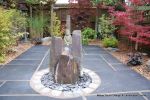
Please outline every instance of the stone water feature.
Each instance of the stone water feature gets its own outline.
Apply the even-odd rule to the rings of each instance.
[[[88,69],[82,68],[81,65],[82,50],[81,31],[79,30],[74,30],[71,36],[70,29],[70,17],[69,15],[67,16],[66,33],[64,39],[63,39],[60,37],[52,37],[51,41],[50,58],[50,64],[49,69],[46,69],[36,72],[31,79],[30,84],[33,89],[37,92],[43,95],[52,97],[57,98],[70,98],[77,97],[83,95],[88,94],[92,92],[99,86],[101,82],[100,79],[97,74],[92,71]]]
[[[70,17],[68,14],[67,18],[66,29],[66,33],[64,37],[64,41],[61,37],[52,37],[52,40],[50,54],[50,73],[52,73],[55,82],[61,84],[74,84],[79,80],[81,65],[81,53],[82,49],[81,32],[82,31],[78,30],[73,31],[72,35],[71,37],[70,30]]]

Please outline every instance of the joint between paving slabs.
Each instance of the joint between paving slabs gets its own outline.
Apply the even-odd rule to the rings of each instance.
[[[8,81],[4,81],[0,84],[0,88],[1,87]]]
[[[138,92],[144,99],[145,100],[149,100],[142,92]]]
[[[109,66],[113,71],[117,71],[113,66],[113,65],[108,62],[104,57],[100,55],[100,56]]]
[[[44,56],[41,61],[34,73],[33,75],[38,71],[45,59],[49,53],[50,51],[50,49],[48,49],[46,53],[45,52]]]

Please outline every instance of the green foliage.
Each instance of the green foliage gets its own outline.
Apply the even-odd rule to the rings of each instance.
[[[23,26],[24,28],[25,23],[24,20],[25,22],[25,17],[19,12],[15,10],[5,10],[1,8],[0,9],[0,19],[3,19],[1,20],[0,21],[0,62],[3,62],[4,60],[4,58],[8,48],[12,45],[15,44],[16,38],[20,36],[20,31],[21,33]]]
[[[112,25],[112,21],[113,20],[109,19],[110,18],[105,16],[107,15],[103,14],[99,19],[99,27],[100,33],[102,38],[108,37],[108,36],[112,35],[112,34],[116,29],[114,25]]]
[[[41,3],[45,4],[49,2],[55,2],[57,0],[24,0],[29,4],[37,4]]]
[[[106,5],[114,5],[120,1],[121,0],[91,0],[94,5],[98,5],[98,4],[102,3]]]
[[[52,35],[57,36],[62,36],[61,27],[61,23],[57,16],[56,17],[56,13],[54,11],[53,13],[53,24],[52,31]]]
[[[32,38],[41,38],[43,34],[43,27],[45,27],[47,20],[47,18],[46,17],[36,16],[32,18],[29,18],[29,23],[31,27],[31,29],[32,29],[30,34]]]
[[[95,30],[92,29],[92,28],[86,27],[88,28],[84,28],[82,31],[82,41],[83,45],[87,45],[89,40],[89,39],[93,39],[96,38],[96,34]]]
[[[117,47],[118,45],[118,40],[116,38],[112,37],[107,37],[109,38],[105,37],[102,41],[102,42],[105,48],[106,47]]]
[[[82,38],[82,44],[84,45],[88,45],[89,41],[89,39],[85,38],[86,39]]]
[[[82,36],[85,38],[92,39],[96,38],[96,34],[95,30],[91,29],[93,28],[86,27],[88,28],[84,28],[82,31]]]

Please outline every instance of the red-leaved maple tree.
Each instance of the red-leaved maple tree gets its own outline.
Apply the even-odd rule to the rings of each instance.
[[[137,0],[132,0],[130,1],[132,5],[129,6],[124,4],[123,5],[125,9],[125,11],[116,11],[112,8],[108,10],[110,10],[110,14],[114,17],[114,22],[113,24],[117,26],[120,26],[120,28],[118,32],[120,34],[128,37],[128,39],[136,43],[135,47],[136,51],[138,48],[138,44],[140,44],[149,45],[150,47],[150,26],[145,26],[140,24],[145,20],[143,16],[143,11],[137,10],[136,11],[135,6],[143,5],[144,3],[144,1],[146,2],[146,0],[143,0],[145,1]]]

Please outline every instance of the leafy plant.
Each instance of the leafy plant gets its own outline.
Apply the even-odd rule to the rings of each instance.
[[[85,38],[92,39],[96,38],[96,34],[95,30],[91,29],[93,28],[86,27],[88,28],[84,28],[82,32],[83,37]]]
[[[31,37],[35,39],[36,38],[41,38],[43,35],[43,27],[46,25],[47,19],[40,16],[35,16],[34,18],[30,18],[29,20],[30,26],[31,24],[32,32],[30,33],[31,35]]]
[[[0,19],[3,19],[1,20],[0,21],[0,62],[3,62],[5,57],[5,55],[10,46],[14,45],[16,42],[16,38],[20,36],[20,32],[22,32],[22,28],[24,28],[25,22],[25,17],[19,12],[15,10],[7,10],[0,8]]]
[[[89,39],[85,38],[86,39],[82,38],[82,44],[84,45],[88,45],[89,41]]]
[[[61,23],[57,16],[55,12],[53,12],[53,26],[51,27],[52,29],[52,35],[57,36],[61,36],[62,37],[61,24]]]
[[[89,39],[93,39],[96,38],[96,34],[95,30],[92,29],[92,28],[86,27],[88,28],[84,28],[82,31],[82,41],[84,45],[87,45],[89,40]]]
[[[112,37],[105,37],[102,41],[102,42],[105,48],[106,47],[117,47],[118,45],[118,40],[116,38]]]
[[[114,5],[120,1],[118,0],[90,0],[96,5],[101,4],[110,5]]]
[[[112,23],[112,21],[108,16],[107,18],[105,14],[103,14],[99,19],[99,26],[101,37],[104,38],[109,36],[112,35],[112,34],[116,28],[115,27]]]

